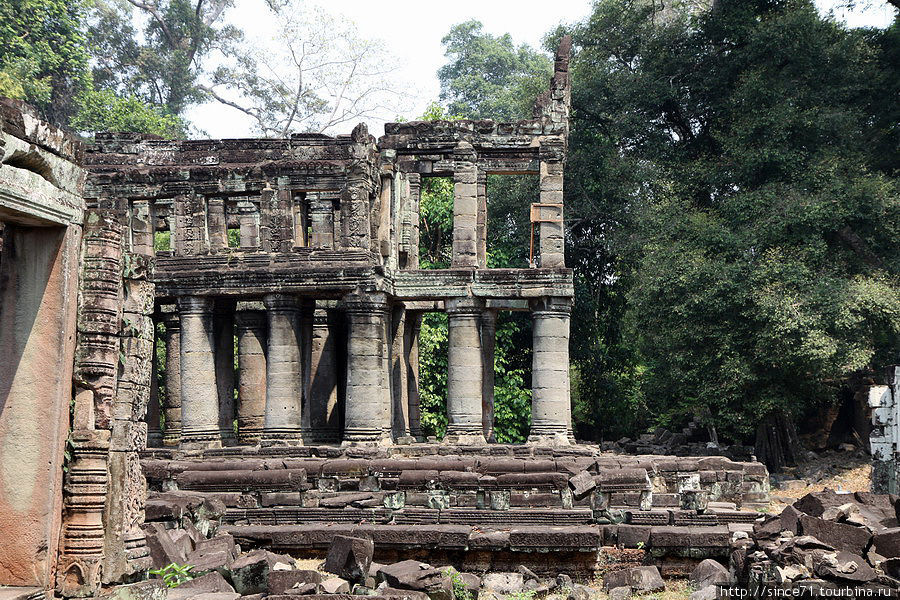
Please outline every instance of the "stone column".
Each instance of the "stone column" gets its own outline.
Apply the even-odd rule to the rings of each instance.
[[[155,225],[152,215],[150,202],[146,200],[137,200],[131,203],[131,245],[133,253],[149,256],[155,255],[154,246],[154,239]]]
[[[419,388],[419,335],[422,319],[422,313],[408,311],[405,332],[405,358],[407,365],[407,389],[409,424],[409,434],[417,441],[424,441],[424,433],[421,427],[421,418]]]
[[[224,197],[210,197],[207,202],[207,222],[209,243],[211,252],[219,252],[228,247],[227,236],[227,227]]]
[[[467,142],[459,142],[454,150],[454,190],[453,223],[452,267],[476,267],[478,263],[477,226],[478,216],[477,171],[474,148]]]
[[[390,331],[391,350],[389,369],[391,380],[391,411],[392,417],[391,424],[392,436],[396,441],[406,437],[408,442],[410,433],[409,427],[408,374],[408,361],[406,349],[407,337],[405,332],[408,322],[407,314],[402,303],[398,303],[393,307]]]
[[[485,310],[481,316],[481,344],[483,360],[482,401],[482,422],[485,439],[490,442],[495,441],[494,432],[494,378],[495,374],[494,363],[494,356],[496,337],[497,310]]]
[[[310,393],[310,426],[313,440],[322,443],[330,443],[340,441],[340,428],[338,406],[338,387],[337,326],[335,312],[324,309],[315,309],[311,342]]]
[[[213,323],[213,300],[207,297],[188,297],[179,298],[178,304],[181,321],[180,346],[180,368],[182,411],[182,425],[181,448],[217,448],[222,446],[219,416],[219,394],[216,381],[216,368]]]
[[[240,246],[242,250],[247,250],[258,249],[260,245],[259,235],[260,225],[260,216],[256,205],[251,202],[248,201],[239,203],[238,209],[239,213],[240,235]]]
[[[235,301],[225,299],[218,299],[215,303],[213,322],[214,326],[216,371],[216,379],[219,398],[219,426],[223,445],[236,445],[236,438],[234,430],[234,421],[236,417],[235,405],[234,354],[234,323]]]
[[[163,444],[161,424],[161,406],[159,397],[158,372],[158,363],[156,354],[157,338],[155,334],[157,324],[153,323],[154,332],[150,354],[152,364],[151,368],[149,398],[146,415],[147,431],[147,447],[161,447]]]
[[[166,353],[165,393],[165,402],[162,408],[165,418],[163,440],[163,446],[176,446],[180,443],[182,425],[180,348],[181,328],[180,319],[178,313],[169,313],[164,316]]]
[[[487,253],[486,249],[487,231],[487,172],[479,168],[477,171],[477,223],[476,231],[477,248],[477,266],[481,268],[487,268]]]
[[[311,394],[312,346],[312,342],[314,323],[315,301],[311,299],[303,299],[301,303],[299,326],[300,336],[301,384],[301,431],[305,443],[312,438],[311,411]]]
[[[532,303],[533,328],[532,419],[530,442],[561,444],[569,443],[570,418],[569,393],[569,326],[571,307],[571,300],[567,298],[545,298]]]
[[[409,196],[411,219],[411,225],[406,268],[413,269],[419,268],[420,215],[421,177],[420,173],[410,173],[407,175],[409,183]]]
[[[564,149],[561,143],[544,141],[540,149],[540,200],[541,204],[555,205],[559,208],[544,207],[541,212],[550,219],[540,223],[540,263],[541,268],[554,267],[564,267],[564,230],[562,221],[563,217],[563,183]]]
[[[483,359],[480,336],[480,322],[484,303],[472,297],[446,300],[446,308],[448,315],[448,354],[447,399],[448,426],[444,442],[458,444],[472,444],[485,443],[482,420],[483,370]]]
[[[386,349],[384,335],[387,310],[386,294],[379,292],[364,294],[354,294],[344,299],[349,322],[348,343],[348,371],[345,413],[344,445],[362,442],[381,442],[385,440],[384,415],[385,389],[387,385],[387,374],[384,363]]]
[[[323,199],[320,194],[310,195],[309,211],[311,224],[311,229],[310,246],[321,248],[332,248],[334,244],[334,208],[331,199]]]
[[[266,360],[266,314],[262,311],[243,310],[235,313],[235,318],[238,341],[238,360],[239,372],[237,416],[238,422],[238,442],[242,445],[256,445],[260,442],[263,431],[266,402],[266,379],[267,375]]]
[[[300,305],[297,297],[285,294],[270,294],[264,297],[264,303],[267,310],[269,327],[267,349],[266,401],[262,441],[264,445],[300,443],[302,436],[302,403],[301,340],[299,319]]]

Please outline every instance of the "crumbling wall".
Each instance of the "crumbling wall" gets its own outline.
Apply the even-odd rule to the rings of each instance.
[[[897,494],[900,489],[898,473],[900,466],[900,408],[900,364],[887,367],[886,379],[887,385],[871,386],[869,392],[869,405],[873,410],[873,428],[870,439],[873,463],[872,478],[872,491],[876,493],[884,493]]]
[[[68,432],[71,372],[74,349],[75,306],[83,203],[81,195],[85,172],[79,167],[82,145],[69,135],[39,120],[34,112],[22,103],[0,98],[0,215],[3,259],[0,268],[0,543],[0,585],[52,587],[59,538],[63,480],[64,449]]]
[[[146,570],[150,562],[142,530],[146,485],[140,469],[138,452],[146,446],[146,425],[143,421],[149,399],[154,333],[152,318],[155,291],[151,282],[152,260],[127,249],[131,234],[123,224],[125,211],[107,208],[87,211],[82,259],[77,345],[74,378],[75,402],[71,443],[72,460],[67,473],[63,536],[56,589],[64,596],[92,596],[101,583],[117,582]]]

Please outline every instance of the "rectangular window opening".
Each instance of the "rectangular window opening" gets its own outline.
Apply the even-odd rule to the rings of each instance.
[[[454,184],[452,177],[426,177],[422,176],[419,209],[419,269],[449,269],[452,261],[453,235]]]
[[[536,258],[539,253],[539,227],[532,224],[531,213],[531,205],[540,201],[540,179],[537,173],[522,173],[520,174],[488,174],[486,185],[486,194],[487,198],[485,232],[487,263],[488,268],[530,268],[530,255]],[[532,247],[532,229],[534,235]]]

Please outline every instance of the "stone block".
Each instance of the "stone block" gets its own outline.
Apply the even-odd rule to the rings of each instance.
[[[718,562],[712,559],[705,559],[699,563],[692,572],[689,579],[696,588],[701,589],[711,585],[719,584],[726,585],[731,582],[731,577],[728,569]]]
[[[350,591],[349,582],[344,579],[336,577],[331,577],[323,580],[320,587],[323,593],[328,594],[348,594]]]
[[[656,566],[644,566],[642,567],[634,567],[606,574],[603,579],[604,590],[608,591],[620,587],[629,587],[633,590],[640,592],[657,592],[665,590],[665,585]]]
[[[895,558],[900,557],[900,526],[879,531],[874,534],[873,541],[873,550],[878,554],[886,558]]]
[[[154,522],[146,524],[144,529],[148,548],[150,552],[151,561],[154,568],[159,569],[163,568],[170,564],[184,564],[187,558],[181,547],[174,542],[163,523]]]
[[[329,572],[352,582],[364,582],[371,564],[374,552],[374,544],[372,540],[368,539],[337,535],[332,540],[326,559],[324,569]]]
[[[811,536],[837,549],[859,555],[863,554],[873,535],[863,528],[841,523],[821,519],[804,514],[799,517],[800,528],[802,535]]]
[[[525,580],[522,574],[517,572],[493,572],[485,574],[482,580],[482,587],[484,590],[501,594],[516,594],[522,592]]]
[[[586,471],[583,471],[568,479],[568,485],[575,499],[579,500],[589,495],[597,486],[591,474]]]
[[[318,591],[318,584],[322,582],[322,577],[319,572],[311,570],[285,570],[280,569],[269,572],[267,591],[271,595],[283,594],[296,586],[300,586],[311,584],[314,586],[313,591],[305,593],[313,593]]]
[[[270,573],[274,571],[277,564],[292,565],[294,561],[291,557],[277,554],[261,549],[240,556],[233,562],[230,569],[232,582],[236,591],[243,595],[248,595],[267,592]]]
[[[107,593],[99,596],[99,599],[106,600],[167,600],[167,594],[168,590],[162,579],[151,579],[134,583],[115,586]]]

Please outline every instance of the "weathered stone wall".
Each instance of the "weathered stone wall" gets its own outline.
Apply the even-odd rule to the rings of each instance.
[[[884,494],[900,494],[900,365],[892,365],[886,368],[886,385],[871,386],[869,390],[868,404],[872,411],[873,428],[870,439],[873,462],[872,481],[872,492]]]
[[[85,174],[78,164],[82,150],[80,142],[39,120],[27,106],[3,98],[0,102],[0,220],[3,224],[0,276],[0,478],[0,585],[52,586],[59,542],[65,441],[68,434],[79,256],[83,202],[80,196]]]

